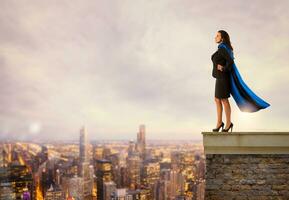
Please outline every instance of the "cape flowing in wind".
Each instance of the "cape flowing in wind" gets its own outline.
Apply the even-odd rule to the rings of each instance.
[[[256,95],[245,83],[242,79],[242,78],[239,72],[235,63],[234,61],[233,64],[232,69],[230,75],[230,79],[231,93],[237,105],[242,112],[250,112],[248,113],[256,112],[261,109],[264,109],[270,106],[270,104],[266,102]],[[228,52],[232,59],[234,59],[233,54],[233,53],[230,48],[225,45],[227,44],[222,43],[218,45],[218,48],[225,48]]]

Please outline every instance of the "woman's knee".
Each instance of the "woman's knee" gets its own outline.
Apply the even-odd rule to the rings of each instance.
[[[222,98],[221,101],[223,103],[229,103],[228,98]]]
[[[221,99],[215,97],[215,102],[217,103],[221,103]]]

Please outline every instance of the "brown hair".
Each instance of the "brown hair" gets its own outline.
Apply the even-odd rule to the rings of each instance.
[[[225,43],[233,52],[233,48],[230,41],[230,37],[228,33],[224,30],[220,30],[218,31],[221,35],[222,40],[223,38],[223,43]]]

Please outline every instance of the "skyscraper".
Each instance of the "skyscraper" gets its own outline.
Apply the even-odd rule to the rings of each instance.
[[[133,140],[130,140],[129,143],[128,152],[128,156],[130,156],[134,153],[135,149],[135,144]]]
[[[88,152],[88,144],[87,135],[87,131],[84,125],[80,130],[80,134],[79,149],[79,155],[80,163],[86,162],[89,161]]]
[[[137,150],[140,154],[141,159],[144,160],[145,160],[145,151],[146,147],[145,136],[145,125],[143,124],[142,123],[139,127],[139,132],[137,134]]]
[[[127,172],[129,188],[133,190],[138,189],[140,188],[141,180],[141,162],[140,158],[138,154],[134,154],[134,155],[127,157]]]
[[[79,168],[79,174],[83,179],[83,193],[84,199],[90,199],[92,196],[93,184],[93,180],[91,176],[90,175],[90,170],[89,165],[90,167],[89,158],[89,150],[88,152],[89,145],[87,137],[87,131],[84,125],[80,130],[79,152],[79,161],[80,159]]]
[[[106,200],[111,200],[116,189],[116,184],[112,181],[108,181],[110,182],[104,182],[103,193],[103,199]]]
[[[62,200],[64,199],[64,195],[62,190],[61,190],[56,184],[54,188],[52,184],[51,184],[49,189],[46,192],[45,196],[45,200]]]
[[[28,199],[28,192],[29,194],[29,198],[34,198],[32,197],[33,191],[33,181],[32,174],[29,169],[26,165],[22,165],[16,162],[11,164],[10,163],[8,167],[1,167],[0,170],[0,200],[13,199],[18,200],[23,199],[23,194],[27,193],[25,198]]]
[[[105,182],[109,182],[113,180],[112,173],[112,166],[111,161],[103,159],[99,160],[96,160],[96,168],[97,186],[97,199],[100,200],[104,200],[104,184]]]

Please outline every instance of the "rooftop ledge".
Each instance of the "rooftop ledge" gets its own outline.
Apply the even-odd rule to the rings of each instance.
[[[205,154],[289,154],[289,132],[202,132],[203,136],[203,142],[204,150]]]

